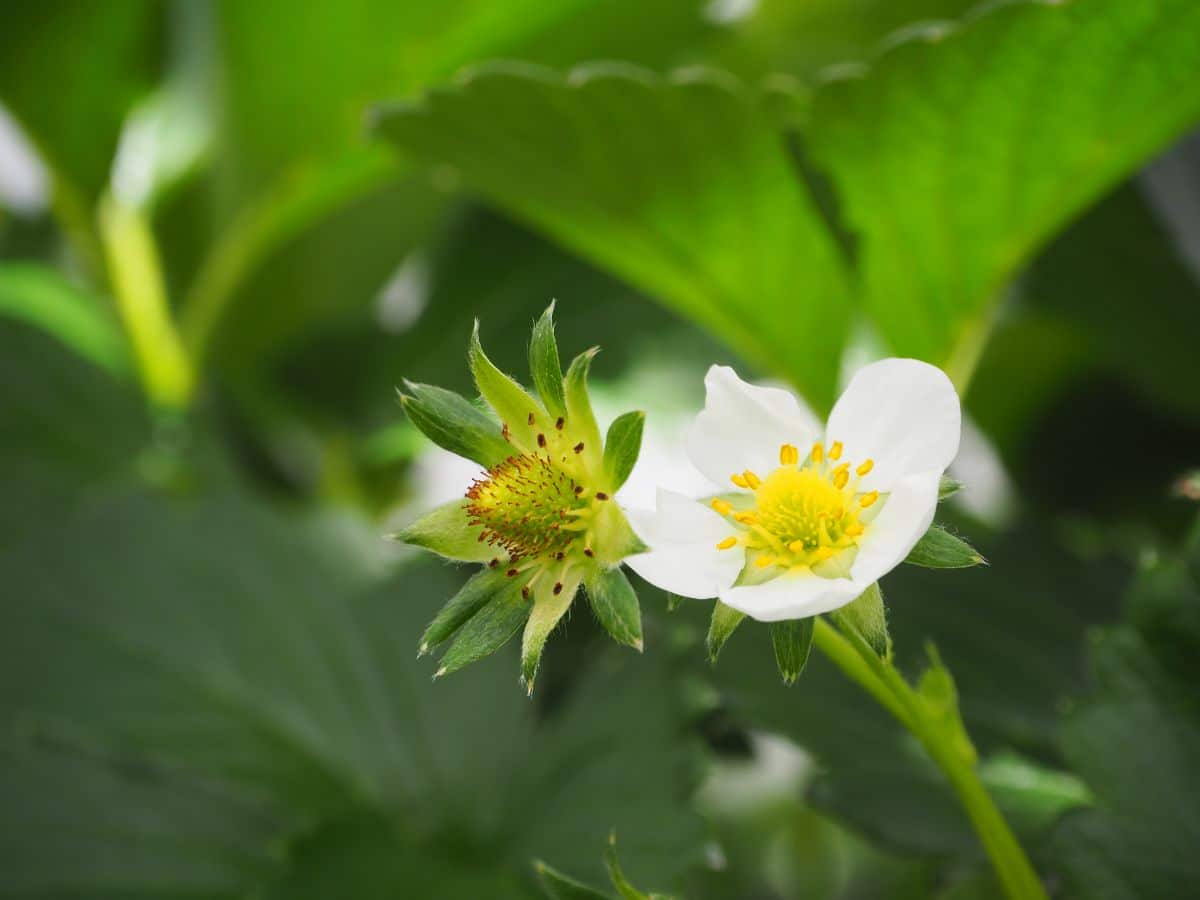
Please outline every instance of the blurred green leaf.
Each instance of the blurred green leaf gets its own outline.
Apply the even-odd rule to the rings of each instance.
[[[613,900],[610,895],[587,886],[553,869],[541,861],[535,861],[534,866],[545,895],[552,900]]]
[[[958,24],[921,25],[890,41],[870,66],[839,70],[842,77],[818,90],[808,132],[814,158],[831,174],[848,224],[859,236],[863,300],[893,351],[943,363],[960,379],[973,368],[994,300],[1035,250],[1090,202],[1200,118],[1200,7],[1188,0],[1074,0],[1068,3],[1024,2],[987,4]]]
[[[771,371],[789,376],[819,406],[831,402],[838,360],[849,319],[844,271],[838,252],[799,179],[777,123],[756,92],[722,75],[691,73],[665,79],[629,67],[592,66],[563,77],[525,64],[481,67],[453,87],[428,93],[422,103],[381,110],[377,115],[379,132],[422,160],[454,164],[467,183],[494,202],[699,323],[740,352]]]
[[[1092,663],[1096,679],[1096,691],[1067,713],[1063,739],[1065,753],[1076,771],[1097,797],[1097,807],[1067,816],[1055,834],[1052,853],[1068,886],[1078,897],[1113,899],[1187,895],[1200,886],[1200,864],[1194,850],[1200,840],[1200,810],[1193,801],[1200,793],[1200,778],[1194,763],[1200,750],[1200,704],[1196,702],[1195,681],[1200,645],[1200,535],[1197,528],[1183,554],[1167,560],[1151,559],[1135,590],[1134,625],[1112,629],[1092,642]]]
[[[910,564],[937,569],[964,568],[987,563],[985,559],[964,540],[951,533],[943,527],[935,524],[925,533],[903,561]]]

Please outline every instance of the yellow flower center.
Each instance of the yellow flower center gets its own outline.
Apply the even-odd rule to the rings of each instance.
[[[856,467],[841,460],[843,445],[836,441],[827,448],[818,442],[801,462],[799,449],[786,443],[779,450],[780,465],[764,478],[749,470],[731,475],[733,484],[753,491],[753,508],[737,509],[728,499],[713,499],[712,508],[733,522],[736,532],[716,545],[723,550],[742,545],[756,569],[803,569],[817,567],[833,574],[852,563],[857,546],[881,505],[879,491],[859,492],[860,481],[875,465],[869,458]]]

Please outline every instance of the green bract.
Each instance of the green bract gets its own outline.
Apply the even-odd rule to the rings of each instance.
[[[487,410],[450,391],[407,382],[400,401],[411,421],[439,446],[486,466],[486,472],[465,489],[464,496],[428,513],[396,537],[453,560],[486,564],[438,614],[421,639],[420,654],[453,638],[436,674],[446,674],[498,650],[524,625],[521,679],[531,693],[545,642],[583,585],[599,621],[616,641],[642,649],[640,610],[633,589],[618,566],[625,557],[644,549],[613,498],[638,459],[644,414],[629,412],[615,420],[602,444],[585,383],[595,348],[578,355],[563,377],[554,331],[552,302],[533,328],[529,357],[534,393],[499,370],[483,352],[476,323],[469,350],[469,364]]]

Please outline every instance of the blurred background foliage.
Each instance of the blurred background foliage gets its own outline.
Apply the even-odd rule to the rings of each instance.
[[[550,647],[536,697],[526,701],[505,655],[434,685],[414,655],[420,628],[463,574],[389,546],[380,536],[465,486],[470,471],[450,464],[401,420],[393,388],[405,376],[466,391],[465,341],[476,315],[497,363],[520,372],[531,320],[554,297],[564,353],[603,345],[594,372],[613,407],[648,409],[647,473],[635,473],[624,500],[643,503],[657,473],[684,477],[674,438],[712,360],[793,384],[817,408],[828,406],[847,367],[887,352],[942,364],[964,393],[970,424],[956,474],[969,485],[952,521],[972,535],[993,566],[959,573],[898,572],[885,582],[900,665],[914,670],[932,639],[954,674],[985,778],[1058,897],[1181,897],[1200,891],[1197,670],[1200,636],[1200,551],[1191,468],[1200,461],[1200,143],[1200,8],[1189,0],[968,3],[963,0],[607,0],[326,4],[54,0],[0,11],[0,577],[1,894],[14,897],[536,897],[533,857],[597,885],[611,828],[633,883],[697,898],[996,897],[981,851],[936,771],[892,722],[818,658],[794,688],[781,686],[761,628],[744,627],[712,669],[702,660],[707,603],[666,612],[666,598],[641,584],[648,648],[643,657],[609,646],[580,612]]]

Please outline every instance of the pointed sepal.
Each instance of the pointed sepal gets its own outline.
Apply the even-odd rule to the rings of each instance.
[[[489,568],[480,571],[470,578],[453,598],[444,605],[424,632],[419,646],[418,655],[424,655],[450,637],[495,597],[509,586],[504,571]]]
[[[479,541],[480,528],[470,526],[465,504],[462,499],[456,499],[440,506],[429,512],[391,536],[395,540],[425,549],[451,560],[486,563],[497,557],[496,551],[489,543]]]
[[[784,684],[789,686],[795,683],[805,668],[812,645],[815,620],[810,618],[772,622],[769,628],[777,666]]]
[[[871,586],[852,602],[834,612],[833,617],[839,628],[852,631],[860,637],[882,658],[891,658],[891,642],[888,630],[885,607],[881,591],[877,583]]]
[[[595,469],[601,465],[602,457],[602,441],[588,392],[587,381],[591,363],[599,351],[598,347],[593,347],[574,358],[564,379],[564,394],[567,411],[567,418],[574,433],[579,435],[584,448],[582,452],[590,468]]]
[[[987,560],[974,548],[963,539],[951,533],[940,525],[933,524],[913,548],[905,559],[906,563],[928,568],[947,569],[964,568],[987,564]]]
[[[554,329],[553,313],[555,306],[553,300],[534,325],[529,350],[529,363],[533,383],[546,409],[553,416],[567,416],[564,388],[564,381]]]
[[[471,373],[483,398],[501,420],[503,433],[524,452],[536,448],[536,434],[547,429],[546,414],[538,401],[534,398],[516,381],[496,367],[484,352],[480,341],[478,320],[476,319],[469,346],[468,357]]]
[[[507,584],[462,625],[449,648],[441,658],[435,678],[451,673],[496,651],[506,644],[526,621],[530,613],[531,602],[523,596],[521,584],[515,578],[508,578]]]
[[[717,600],[714,607],[706,640],[706,648],[710,662],[715,664],[722,649],[729,638],[747,616]]]
[[[401,404],[410,421],[432,441],[444,449],[488,467],[506,458],[513,451],[503,436],[500,423],[459,394],[438,387],[405,381],[403,390],[399,395]]]
[[[959,492],[964,487],[963,483],[947,475],[944,475],[940,477],[938,496],[939,501],[947,498]]]
[[[613,639],[642,652],[643,640],[640,607],[635,591],[620,568],[597,570],[586,582],[585,586],[591,607],[601,624]]]
[[[577,578],[570,583],[543,581],[534,594],[533,605],[523,633],[521,667],[521,680],[528,694],[532,695],[536,676],[547,639],[570,607],[577,591],[579,582]]]
[[[645,414],[641,411],[633,411],[620,416],[612,422],[606,436],[603,457],[604,478],[609,491],[614,493],[625,483],[633,469],[639,456],[644,428]]]

